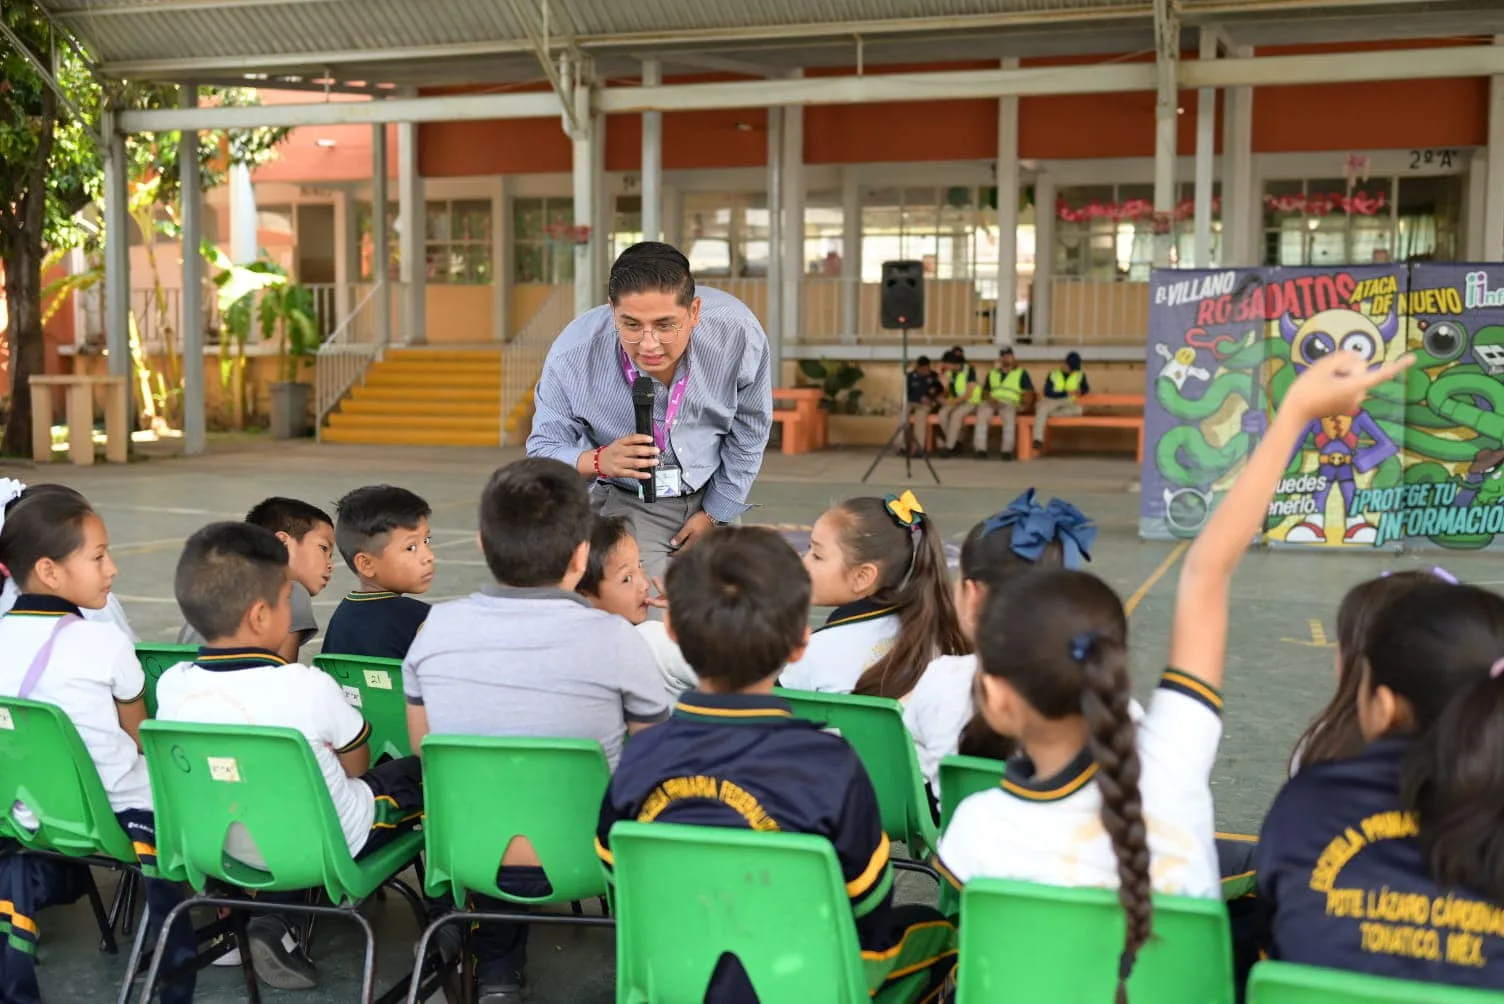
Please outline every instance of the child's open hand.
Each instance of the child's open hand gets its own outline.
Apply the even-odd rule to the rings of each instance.
[[[1395,377],[1409,367],[1415,360],[1414,354],[1407,354],[1399,359],[1370,370],[1364,357],[1350,351],[1337,351],[1317,361],[1296,379],[1285,394],[1280,410],[1289,412],[1303,421],[1353,413],[1358,409],[1371,388]]]

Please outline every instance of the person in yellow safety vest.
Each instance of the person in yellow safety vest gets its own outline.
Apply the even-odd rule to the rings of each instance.
[[[986,385],[986,398],[979,406],[976,413],[973,444],[978,459],[984,459],[987,455],[988,437],[991,420],[995,414],[1000,417],[1002,426],[1001,456],[1004,461],[1014,460],[1017,414],[1033,395],[1034,388],[1029,373],[1020,367],[1011,348],[1005,347],[1000,350],[997,367],[988,374]]]
[[[1072,350],[1066,357],[1064,367],[1051,371],[1047,378],[1043,396],[1036,406],[1033,434],[1034,445],[1037,453],[1042,451],[1047,423],[1050,417],[1066,417],[1082,415],[1082,409],[1078,401],[1079,395],[1090,393],[1090,387],[1082,368],[1081,356]]]
[[[982,400],[983,388],[977,377],[976,370],[966,362],[964,350],[957,345],[946,352],[942,359],[942,365],[947,368],[946,387],[946,400],[938,412],[937,425],[943,436],[943,449],[954,453],[960,449],[960,438],[967,418],[974,415]]]

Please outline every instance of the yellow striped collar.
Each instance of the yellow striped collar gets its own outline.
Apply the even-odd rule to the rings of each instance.
[[[1098,769],[1089,749],[1084,748],[1069,764],[1054,776],[1042,779],[1035,776],[1033,767],[1026,757],[1019,757],[1009,762],[1001,783],[1003,790],[1011,795],[1029,801],[1042,802],[1062,800],[1075,793],[1091,781]]]
[[[826,621],[817,631],[876,619],[897,613],[897,606],[877,604],[867,598],[835,608]]]
[[[200,668],[212,671],[231,671],[245,669],[283,666],[288,664],[286,660],[270,650],[253,647],[222,648],[202,646],[193,662]]]
[[[57,596],[37,594],[20,594],[8,614],[13,615],[56,619],[70,614],[81,617],[83,613],[78,606],[67,600]]]
[[[698,691],[689,691],[682,695],[675,708],[675,716],[695,721],[725,723],[747,723],[792,720],[792,709],[786,701],[769,695],[741,693],[706,693]]]

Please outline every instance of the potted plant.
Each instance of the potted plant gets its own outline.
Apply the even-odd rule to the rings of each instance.
[[[267,341],[276,336],[278,348],[277,381],[271,385],[271,430],[274,439],[298,438],[309,435],[309,410],[312,387],[298,378],[317,353],[318,339],[312,295],[304,285],[288,281],[284,275],[283,282],[262,289],[258,306],[258,318],[262,339]]]
[[[823,391],[821,407],[833,414],[860,414],[862,390],[856,386],[865,375],[861,367],[847,361],[803,360],[799,365],[801,376]]]

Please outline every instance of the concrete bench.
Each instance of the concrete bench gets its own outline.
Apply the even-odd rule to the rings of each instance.
[[[782,427],[782,452],[787,455],[825,448],[827,440],[827,428],[826,413],[820,406],[824,393],[819,388],[777,388],[773,390],[773,401],[793,404],[793,408],[781,409],[775,408],[772,414],[773,420]]]
[[[781,453],[787,455],[808,452],[805,416],[792,409],[780,410],[772,411],[772,421],[781,427]]]
[[[51,429],[53,422],[52,387],[66,388],[66,410],[69,460],[76,465],[94,464],[93,424],[95,387],[102,387],[105,392],[105,451],[107,463],[127,463],[129,440],[126,424],[126,384],[123,376],[73,374],[69,375],[38,375],[30,377],[33,440],[32,447],[34,462],[49,463],[53,460]]]

